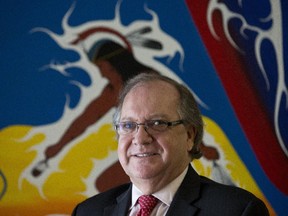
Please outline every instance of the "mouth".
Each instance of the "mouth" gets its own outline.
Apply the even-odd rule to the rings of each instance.
[[[136,154],[133,156],[140,158],[150,157],[158,154],[154,153],[138,153],[140,154]]]

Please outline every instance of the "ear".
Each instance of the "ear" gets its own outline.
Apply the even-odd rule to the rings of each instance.
[[[192,149],[194,145],[194,141],[196,133],[196,131],[194,127],[192,126],[188,126],[186,130],[187,130],[187,151],[189,151],[189,153]]]

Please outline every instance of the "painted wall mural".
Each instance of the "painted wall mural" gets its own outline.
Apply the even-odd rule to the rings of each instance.
[[[199,173],[222,183],[241,187],[252,192],[266,203],[271,215],[287,215],[288,209],[288,109],[287,66],[288,2],[283,0],[228,1],[206,0],[201,1],[191,0],[182,1],[176,0],[156,1],[148,0],[70,1],[54,0],[45,2],[29,0],[22,5],[15,1],[5,0],[1,2],[0,17],[0,100],[0,215],[70,215],[75,205],[86,198],[120,184],[129,181],[117,159],[117,143],[112,121],[119,91],[127,79],[139,73],[147,73],[151,68],[187,85],[196,97],[205,122],[205,134],[201,147],[204,157],[191,163]]]

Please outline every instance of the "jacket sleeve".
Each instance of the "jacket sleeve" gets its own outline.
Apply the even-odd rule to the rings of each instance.
[[[254,200],[250,201],[244,210],[241,216],[269,216],[269,213],[267,208],[263,202],[259,199]]]

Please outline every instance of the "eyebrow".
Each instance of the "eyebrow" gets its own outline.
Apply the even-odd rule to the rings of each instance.
[[[164,114],[154,114],[152,115],[147,118],[145,118],[145,121],[154,120],[160,119],[158,120],[167,119],[168,117],[168,115]],[[120,118],[120,121],[130,121],[137,122],[134,118],[130,117],[123,117],[125,118]]]

